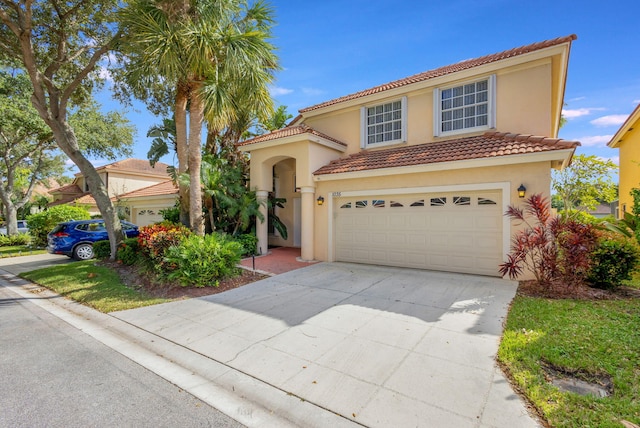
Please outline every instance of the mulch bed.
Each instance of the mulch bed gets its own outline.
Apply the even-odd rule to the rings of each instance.
[[[635,298],[640,298],[640,290],[633,288],[624,286],[620,286],[614,289],[607,290],[583,286],[568,286],[564,284],[542,285],[535,281],[520,281],[518,289],[518,294],[532,297],[539,297],[553,299],[601,300],[615,300]]]
[[[232,278],[221,279],[218,286],[200,287],[184,287],[172,282],[165,282],[161,281],[151,272],[147,272],[141,269],[137,266],[128,266],[117,262],[105,261],[101,261],[101,265],[108,267],[118,273],[123,283],[127,286],[134,289],[142,291],[149,295],[154,297],[178,300],[205,296],[219,293],[240,287],[247,284],[267,278],[269,276],[242,269],[240,269],[240,275]]]

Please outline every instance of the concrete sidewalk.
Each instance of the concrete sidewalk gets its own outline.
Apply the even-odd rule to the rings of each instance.
[[[296,270],[217,295],[115,313],[111,315],[263,383],[279,393],[284,393],[357,424],[368,426],[489,427],[531,427],[539,425],[529,415],[523,402],[513,391],[494,361],[507,309],[516,291],[516,283],[494,278],[383,267],[336,263],[323,263]],[[327,420],[315,421],[311,418],[304,421],[303,426],[326,426]],[[215,383],[218,378],[216,373],[207,375]]]

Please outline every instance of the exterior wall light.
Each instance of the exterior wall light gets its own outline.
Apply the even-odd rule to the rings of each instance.
[[[320,196],[317,199],[317,204],[318,206],[322,206],[324,203],[324,197]]]
[[[522,183],[518,188],[517,190],[519,198],[524,198],[526,193],[526,188]]]

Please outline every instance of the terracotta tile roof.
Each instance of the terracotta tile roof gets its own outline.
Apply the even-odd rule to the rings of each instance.
[[[312,174],[319,175],[417,165],[485,158],[576,148],[580,142],[537,136],[492,132],[487,132],[482,135],[438,142],[378,150],[361,151],[348,157],[335,160],[317,170]]]
[[[152,175],[158,175],[167,176],[166,170],[169,165],[158,161],[152,168],[148,160],[129,158],[101,166],[95,168],[99,172],[104,170],[111,171],[130,171],[143,172]],[[82,176],[82,173],[76,173],[75,176]]]
[[[528,45],[515,48],[502,52],[467,60],[454,64],[438,68],[368,89],[355,93],[331,100],[299,110],[300,113],[303,113],[374,94],[416,83],[468,69],[521,55],[557,45],[570,42],[578,38],[573,34],[567,36],[535,43]]]
[[[178,189],[171,180],[163,182],[136,190],[120,195],[116,198],[112,198],[112,200],[121,199],[128,199],[137,197],[150,196],[157,196],[178,194]]]
[[[329,140],[346,147],[346,144],[334,138],[315,130],[307,125],[302,124],[302,125],[286,127],[239,143],[236,146],[243,146],[277,139],[292,136],[305,134],[305,133],[317,136]]]
[[[82,194],[83,192],[80,187],[76,184],[69,184],[67,185],[49,190],[48,193],[59,193],[78,194]]]
[[[67,197],[51,202],[46,206],[50,207],[60,205],[73,203],[75,204],[96,206],[97,204],[94,198],[88,192],[77,195],[71,195]]]

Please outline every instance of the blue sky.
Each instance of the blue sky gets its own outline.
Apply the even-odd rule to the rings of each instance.
[[[273,43],[277,46],[282,68],[272,88],[272,96],[294,116],[301,108],[438,67],[532,43],[575,33],[579,38],[572,44],[565,98],[565,116],[569,121],[560,131],[560,138],[579,140],[583,144],[576,153],[592,154],[617,161],[618,152],[605,145],[640,101],[640,34],[639,27],[640,2],[629,0],[604,2],[591,0],[581,1],[452,0],[448,1],[337,0],[310,1],[270,0],[277,16]],[[134,151],[135,157],[145,158],[151,142],[145,135],[150,125],[162,122],[145,111],[143,104],[127,114],[138,130]],[[105,96],[102,101],[106,109],[123,109]],[[172,164],[173,158],[167,157],[164,161]],[[96,159],[96,165],[104,163]]]

